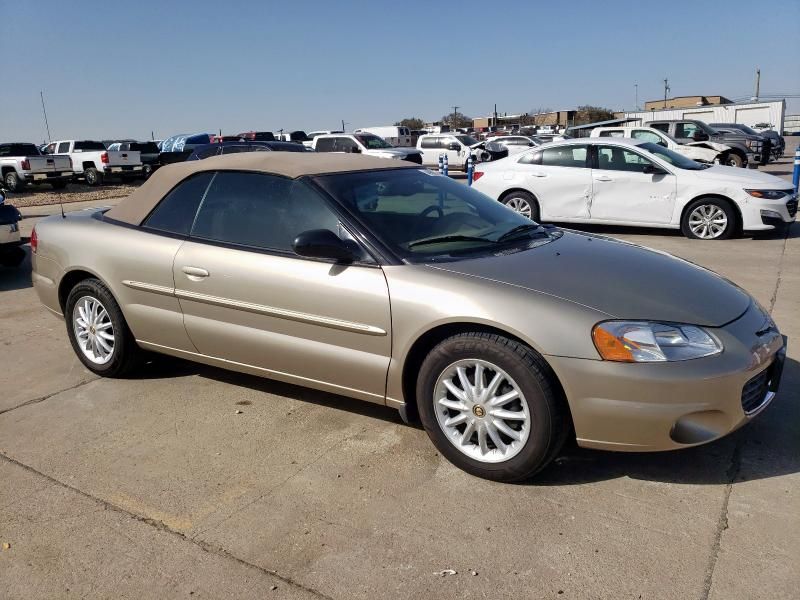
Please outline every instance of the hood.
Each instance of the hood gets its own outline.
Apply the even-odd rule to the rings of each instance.
[[[692,171],[704,179],[709,179],[722,182],[733,186],[740,185],[743,187],[766,186],[771,189],[787,189],[792,187],[790,182],[771,174],[753,169],[734,167],[719,165],[714,165],[701,171]]]
[[[513,253],[440,264],[434,267],[463,275],[483,278],[562,298],[600,311],[614,318],[634,320],[656,320],[718,327],[736,319],[746,311],[752,301],[747,293],[715,273],[673,256],[617,240],[574,232],[565,232],[561,238],[537,248]]]
[[[731,147],[724,144],[708,141],[702,141],[700,142],[689,142],[683,145],[690,146],[694,146],[702,148],[708,148],[721,152],[728,151]]]

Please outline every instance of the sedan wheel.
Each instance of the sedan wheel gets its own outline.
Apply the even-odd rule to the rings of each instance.
[[[517,481],[528,478],[546,466],[556,455],[571,430],[567,407],[554,374],[543,358],[525,344],[500,335],[486,332],[465,332],[445,339],[432,349],[419,368],[416,395],[420,418],[430,438],[442,455],[462,470],[477,476],[498,481]]]
[[[702,239],[717,239],[724,234],[729,225],[728,219],[724,211],[718,206],[714,204],[703,204],[693,209],[689,214],[688,224],[695,237]]]
[[[524,192],[517,192],[501,199],[502,203],[516,212],[537,222],[539,218],[538,208],[532,195]]]
[[[94,364],[103,365],[109,362],[114,354],[115,341],[113,324],[107,310],[99,300],[90,296],[83,296],[75,303],[72,316],[75,335],[80,349],[84,356]]]
[[[437,422],[447,438],[458,451],[479,462],[493,463],[505,461],[517,455],[524,446],[530,434],[530,414],[527,401],[514,379],[496,365],[487,361],[474,359],[457,361],[451,365],[440,375],[435,388]]]

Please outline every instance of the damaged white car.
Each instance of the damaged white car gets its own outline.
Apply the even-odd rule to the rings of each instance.
[[[727,155],[731,148],[726,145],[709,141],[698,141],[682,144],[664,132],[654,128],[639,126],[622,126],[618,127],[599,127],[592,130],[591,137],[620,137],[636,139],[654,143],[669,149],[697,162],[712,164],[728,164]]]

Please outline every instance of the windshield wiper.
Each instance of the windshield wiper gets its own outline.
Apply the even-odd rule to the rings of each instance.
[[[513,238],[517,236],[518,234],[530,232],[530,231],[542,229],[541,225],[534,223],[528,223],[514,227],[500,236],[497,240],[497,242],[502,242]]]
[[[492,240],[485,238],[473,236],[459,235],[444,235],[446,236],[435,237],[414,241],[408,244],[409,249],[422,245],[452,242],[463,241],[476,241],[493,244],[496,243]]]

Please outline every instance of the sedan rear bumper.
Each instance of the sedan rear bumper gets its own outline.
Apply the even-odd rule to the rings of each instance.
[[[740,318],[724,328],[709,330],[723,343],[724,351],[718,356],[672,363],[625,363],[547,356],[565,391],[573,418],[578,444],[583,447],[622,451],[657,451],[677,449],[710,442],[736,430],[763,411],[775,397],[780,380],[785,353],[785,340],[773,327],[765,331],[763,312],[753,306]]]

